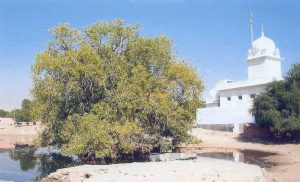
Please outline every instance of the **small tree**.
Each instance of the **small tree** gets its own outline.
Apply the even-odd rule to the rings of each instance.
[[[148,151],[154,147],[161,147],[162,141],[167,141],[173,145],[191,139],[187,132],[193,127],[196,109],[202,106],[200,96],[203,89],[203,85],[194,68],[190,67],[187,63],[176,60],[171,47],[171,41],[164,36],[160,36],[153,38],[146,38],[138,35],[138,26],[127,26],[120,19],[113,22],[98,22],[88,27],[82,32],[71,28],[66,24],[62,24],[51,30],[54,36],[47,49],[41,53],[37,55],[35,63],[32,68],[34,87],[32,93],[34,97],[33,104],[34,116],[42,121],[47,127],[41,136],[41,143],[45,145],[59,145],[64,153],[76,154],[84,158],[110,157],[115,158],[122,154],[131,154],[136,151]]]
[[[31,112],[31,101],[27,99],[24,99],[22,102],[21,109],[16,109],[11,111],[10,116],[14,118],[15,118],[16,122],[30,122],[32,121]]]
[[[0,109],[0,117],[9,117],[10,115],[10,113],[9,112],[2,109]]]
[[[283,81],[279,81],[271,83],[267,88],[265,93],[262,94],[255,98],[254,103],[252,110],[252,113],[255,118],[256,123],[260,126],[269,128],[271,132],[278,134],[284,134],[288,133],[295,136],[299,134],[300,130],[300,65],[299,63],[292,66],[292,67]]]

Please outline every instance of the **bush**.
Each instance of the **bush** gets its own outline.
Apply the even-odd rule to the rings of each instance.
[[[262,127],[266,127],[275,134],[280,135],[289,135],[294,136],[299,135],[300,129],[300,64],[295,64],[288,73],[284,80],[271,83],[266,90],[267,92],[262,94],[255,98],[254,103],[252,110],[252,113],[258,126]]]

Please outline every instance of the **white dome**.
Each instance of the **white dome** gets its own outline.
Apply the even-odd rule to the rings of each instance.
[[[253,42],[252,47],[249,51],[248,55],[248,59],[250,58],[263,56],[267,56],[280,57],[280,53],[278,49],[277,49],[273,40],[263,35],[265,34],[262,31],[261,37],[260,37]]]
[[[273,40],[269,38],[264,36],[264,34],[262,34],[261,37],[260,37],[253,42],[253,49],[260,50],[273,50],[273,52],[276,48],[275,44]]]

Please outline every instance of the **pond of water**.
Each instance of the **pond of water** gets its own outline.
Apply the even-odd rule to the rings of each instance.
[[[18,147],[11,149],[0,149],[0,180],[9,180],[19,182],[29,181],[36,180],[40,179],[57,170],[58,169],[82,164],[74,157],[66,157],[59,154],[57,150],[53,149],[50,150],[52,154],[50,155],[49,151],[46,148],[38,149],[31,147]],[[239,162],[254,164],[258,165],[261,167],[268,168],[275,164],[267,162],[264,158],[270,155],[275,155],[271,153],[262,152],[258,151],[244,150],[237,152],[215,152],[193,153],[173,153],[155,154],[151,154],[148,161],[162,162],[166,161],[181,160],[189,160],[191,159],[196,160],[202,158],[202,157],[211,158],[223,159],[232,161]]]
[[[229,152],[225,151],[213,152],[191,153],[174,153],[156,154],[152,154],[150,157],[151,161],[162,161],[183,160],[189,160],[191,159],[196,160],[204,157],[206,158],[210,158],[227,160],[236,162],[240,162],[250,164],[254,164],[259,166],[263,168],[269,168],[276,164],[266,160],[266,156],[267,157],[271,155],[276,155],[276,153],[265,152],[252,150],[241,150],[239,151]]]
[[[46,152],[36,153],[38,149],[31,147],[18,147],[11,149],[0,149],[0,180],[8,180],[18,182],[23,182],[41,179],[51,173],[61,168],[74,166],[80,163],[74,160],[70,157],[65,157],[60,155],[56,153],[50,155]],[[41,151],[45,151],[44,149]]]

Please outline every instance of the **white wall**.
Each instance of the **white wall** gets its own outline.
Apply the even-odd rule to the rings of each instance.
[[[260,59],[251,59],[253,60],[248,60],[248,80],[260,78],[263,78],[264,76],[264,60]]]
[[[247,105],[252,105],[252,100],[250,96],[252,94],[256,94],[264,92],[266,85],[257,85],[259,86],[245,87],[244,87],[233,89],[219,91],[220,97],[220,107],[233,107]],[[242,100],[239,100],[238,96],[242,96]],[[231,100],[226,99],[230,96]]]
[[[251,107],[252,106],[239,106],[237,107],[229,107],[221,108],[223,107],[206,108],[202,108],[197,110],[196,115],[196,120],[198,125],[209,124],[225,124],[246,123],[254,123],[254,119],[249,111],[250,111]]]
[[[267,78],[281,78],[281,60],[278,58],[273,58],[265,56],[263,57],[261,57],[253,59],[248,60],[248,79],[250,80],[254,79]]]
[[[281,61],[273,60],[266,60],[265,68],[266,76],[274,78],[280,78],[282,77],[281,70]]]

